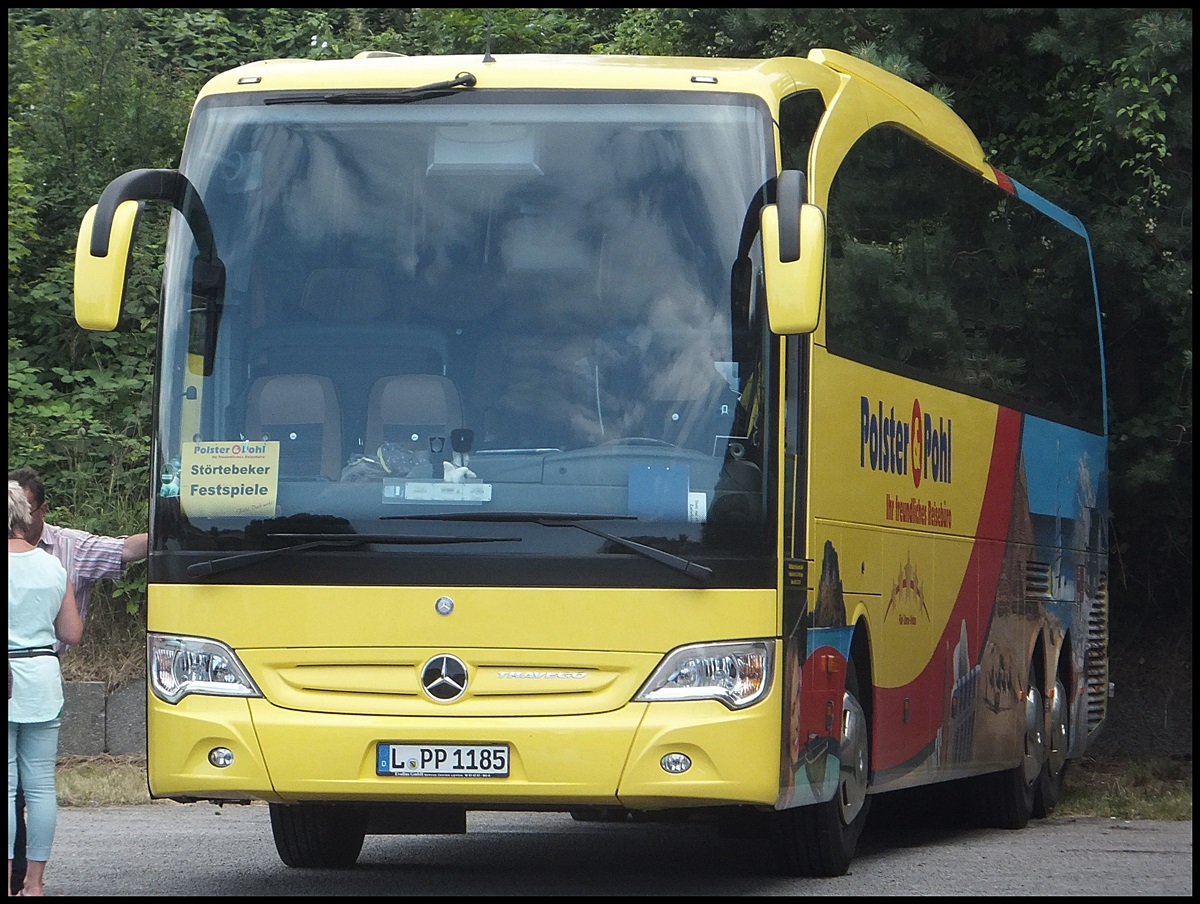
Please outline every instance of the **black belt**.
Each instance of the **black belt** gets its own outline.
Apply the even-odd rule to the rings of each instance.
[[[53,646],[43,646],[39,647],[19,648],[9,648],[8,653],[8,658],[27,658],[39,656],[57,656],[58,654]]]

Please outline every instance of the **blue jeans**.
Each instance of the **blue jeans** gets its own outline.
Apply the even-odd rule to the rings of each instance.
[[[22,891],[27,871],[25,828],[25,807],[23,791],[18,781],[16,792],[16,826],[14,851],[10,861],[11,867],[10,893],[16,895]]]
[[[57,806],[55,774],[61,717],[49,721],[36,723],[8,723],[8,859],[13,860],[18,821],[16,804],[18,779],[26,801],[27,859],[37,861],[49,861],[56,826]]]

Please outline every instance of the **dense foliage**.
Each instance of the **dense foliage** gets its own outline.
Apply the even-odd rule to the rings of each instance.
[[[176,166],[193,97],[209,75],[251,59],[280,56],[338,58],[368,49],[423,53],[492,52],[581,52],[761,57],[806,54],[811,47],[833,47],[863,56],[922,85],[950,102],[976,131],[992,161],[1005,172],[1081,217],[1093,237],[1104,314],[1112,439],[1112,603],[1114,618],[1131,626],[1174,618],[1190,638],[1192,527],[1192,252],[1192,12],[1184,9],[358,9],[24,9],[9,11],[9,467],[31,464],[46,476],[55,520],[112,533],[143,529],[150,477],[148,435],[158,272],[166,216],[152,207],[135,249],[135,269],[125,321],[115,334],[88,334],[74,324],[71,304],[74,247],[80,218],[112,178],[131,168]],[[115,589],[126,611],[137,616],[145,596],[137,571]]]

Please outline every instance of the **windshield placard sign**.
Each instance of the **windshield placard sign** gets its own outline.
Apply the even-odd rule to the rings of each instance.
[[[235,442],[185,443],[182,448],[180,482],[180,498],[182,510],[189,516],[275,516],[279,468],[279,441]]]

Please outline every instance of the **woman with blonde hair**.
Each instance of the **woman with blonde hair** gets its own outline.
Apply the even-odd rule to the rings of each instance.
[[[63,684],[54,641],[77,645],[82,639],[83,626],[64,567],[52,555],[33,546],[26,538],[33,519],[27,496],[18,482],[9,480],[8,628],[9,686],[8,715],[8,836],[10,895],[16,825],[16,791],[19,779],[27,804],[27,847],[28,867],[21,895],[38,896],[44,895],[44,876],[56,827],[57,806],[55,771],[63,705]]]

